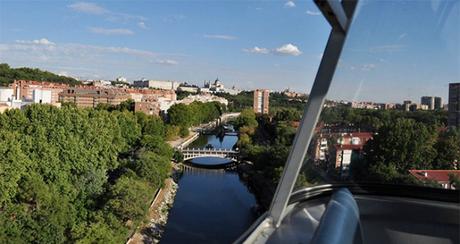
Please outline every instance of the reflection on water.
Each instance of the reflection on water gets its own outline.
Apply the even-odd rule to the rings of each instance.
[[[205,170],[201,169],[198,171],[185,171],[179,181],[179,188],[172,208],[170,212],[164,234],[161,240],[162,243],[230,243],[237,239],[251,224],[255,219],[256,216],[252,213],[251,209],[256,203],[254,196],[250,193],[245,185],[241,182],[237,173],[220,170]],[[216,136],[206,136],[206,140],[204,144],[210,144],[217,148],[226,148],[230,149],[237,141],[237,136],[225,136],[221,142]],[[225,159],[213,158],[197,158],[192,161],[198,164],[219,164],[229,162]]]
[[[213,146],[214,148],[223,149],[232,149],[232,148],[236,143],[239,137],[235,136],[229,136],[219,137],[215,135],[202,135],[196,140],[187,147],[192,148],[202,148],[209,144]]]
[[[198,158],[192,159],[189,161],[193,164],[191,165],[198,165],[196,166],[203,165],[207,165],[205,166],[212,165],[222,165],[227,164],[232,161],[231,160],[222,158],[214,157],[201,157],[203,158]]]

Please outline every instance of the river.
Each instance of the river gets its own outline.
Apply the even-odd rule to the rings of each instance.
[[[255,197],[249,192],[246,186],[240,179],[237,172],[200,169],[199,171],[185,171],[179,180],[179,186],[172,209],[170,211],[164,234],[161,239],[161,243],[231,243],[235,240],[249,227],[256,217],[251,209],[256,203]],[[201,136],[193,143],[188,147],[203,147],[209,144],[216,148],[224,148],[231,149],[237,140],[237,136],[226,136],[220,139],[212,134],[207,136]],[[207,165],[228,163],[228,160],[215,158],[197,158],[191,162],[195,164],[203,164]]]

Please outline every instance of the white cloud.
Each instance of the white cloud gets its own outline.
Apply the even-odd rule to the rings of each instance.
[[[373,70],[376,66],[376,65],[371,63],[369,64],[364,64],[361,66],[361,70],[364,71],[368,71]]]
[[[45,38],[40,38],[42,39],[33,40],[29,41],[31,40],[16,40],[16,43],[23,44],[30,44],[47,45],[55,45],[55,43],[50,41],[49,40]]]
[[[213,34],[206,34],[202,36],[205,38],[214,39],[229,40],[233,40],[237,39],[237,37],[229,35]]]
[[[140,21],[142,22],[138,22],[138,26],[143,29],[147,29],[147,27],[145,23],[146,22]]]
[[[59,57],[74,56],[89,56],[101,54],[123,54],[132,56],[149,58],[159,56],[156,53],[149,51],[124,47],[102,46],[89,45],[74,43],[57,44],[46,39],[43,38],[39,40],[25,41],[24,40],[18,41],[14,44],[0,44],[0,50],[5,53],[8,52],[14,52],[27,54],[30,53],[30,56],[44,56],[46,55]]]
[[[146,18],[142,16],[138,15],[133,15],[125,13],[111,11],[97,4],[88,2],[77,2],[75,3],[67,6],[71,9],[77,12],[88,14],[103,16],[106,20],[116,22],[125,22],[134,20],[135,21],[142,21],[146,20]]]
[[[242,50],[245,52],[259,54],[268,54],[270,53],[279,55],[283,55],[298,56],[302,54],[298,47],[290,43],[283,45],[282,46],[271,50],[266,48],[256,46],[252,48],[248,48]]]
[[[262,54],[268,54],[270,51],[266,48],[260,48],[256,46],[255,47],[248,49],[243,49],[243,51],[251,53]]]
[[[94,3],[84,2],[77,2],[68,6],[68,7],[75,11],[89,14],[100,15],[105,14],[111,12],[106,9]]]
[[[400,40],[405,38],[405,36],[406,38],[408,34],[407,33],[403,33],[399,35],[398,39]]]
[[[307,10],[306,13],[308,15],[314,16],[318,16],[322,14],[321,13],[317,11],[313,11]]]
[[[179,63],[175,60],[167,59],[163,60],[157,60],[156,62],[157,64],[168,65],[176,65]]]
[[[293,1],[287,1],[284,5],[284,7],[288,8],[292,8],[297,6],[296,5]]]
[[[132,30],[119,28],[110,29],[106,28],[94,27],[90,27],[89,29],[91,33],[106,35],[131,35],[135,33]]]
[[[298,56],[302,54],[298,47],[290,43],[289,43],[275,49],[274,52],[277,54],[283,55],[287,55]]]
[[[102,78],[112,78],[114,70],[126,72],[126,76],[135,76],[151,70],[151,62],[155,63],[158,60],[166,60],[159,63],[173,65],[178,63],[172,58],[180,54],[164,54],[151,51],[120,46],[107,46],[91,45],[76,43],[55,43],[51,40],[43,41],[38,40],[20,41],[9,43],[0,43],[0,60],[13,66],[24,67],[36,67],[52,71],[58,73],[87,78],[95,78],[99,76]]]

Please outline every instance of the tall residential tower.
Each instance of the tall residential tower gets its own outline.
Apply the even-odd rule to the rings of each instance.
[[[442,108],[442,99],[441,97],[429,96],[422,96],[421,99],[421,104],[423,105],[427,105],[429,110],[438,110]]]
[[[265,89],[261,90],[262,89],[257,89],[255,90],[254,90],[253,109],[255,113],[257,113],[268,114],[269,110],[269,90]]]

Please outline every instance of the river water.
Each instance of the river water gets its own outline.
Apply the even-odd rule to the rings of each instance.
[[[219,171],[207,169],[201,169],[196,171],[185,171],[179,180],[179,187],[175,198],[173,207],[170,211],[164,234],[161,239],[161,243],[230,243],[237,239],[251,224],[256,218],[251,208],[256,204],[255,198],[249,191],[236,172],[226,171]],[[220,139],[212,134],[208,136],[200,136],[190,147],[203,147],[210,143],[215,148],[222,148],[231,149],[237,140],[237,136],[226,136]],[[223,164],[228,163],[228,160],[215,158],[196,158],[191,163],[208,165],[215,164]]]

